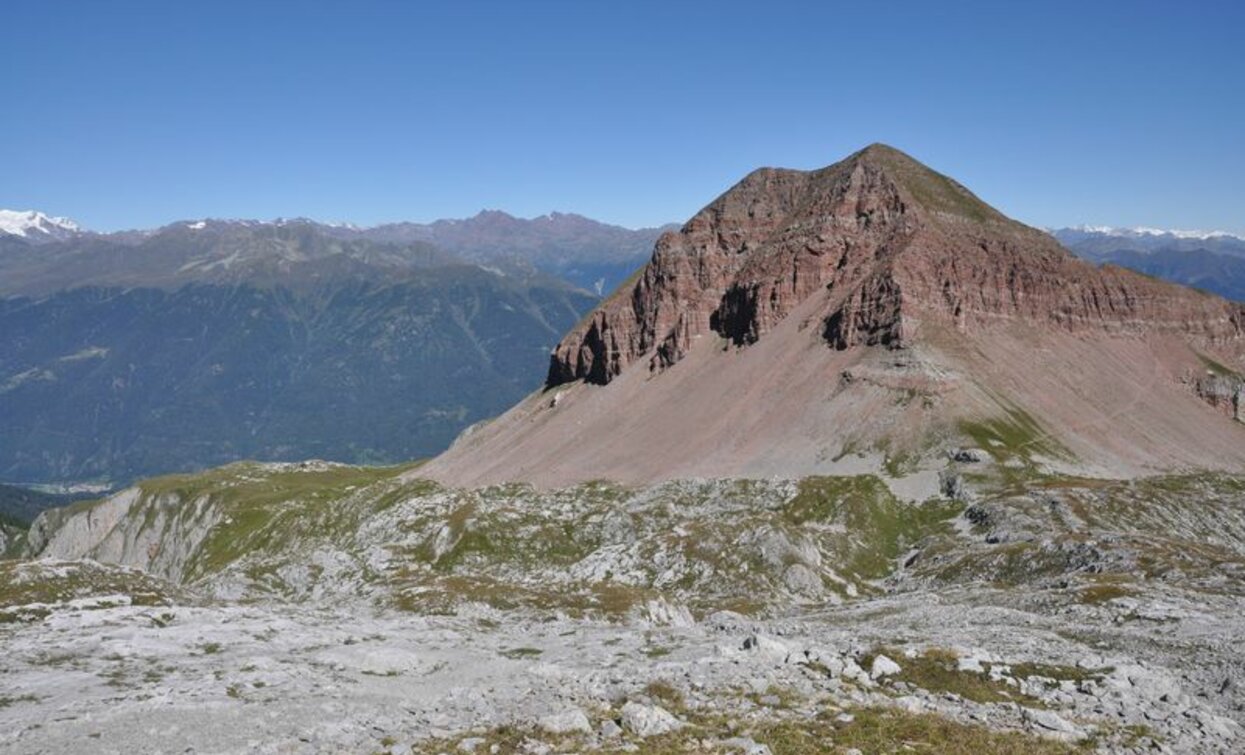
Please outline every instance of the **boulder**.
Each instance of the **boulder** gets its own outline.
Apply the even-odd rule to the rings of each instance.
[[[1082,730],[1053,711],[1024,708],[1022,715],[1024,719],[1036,728],[1064,739],[1079,740],[1086,736]]]
[[[875,680],[885,677],[895,675],[901,673],[902,669],[895,661],[884,655],[880,654],[873,659],[870,669],[870,677]]]
[[[662,707],[628,701],[622,709],[621,723],[623,730],[634,735],[644,738],[664,734],[681,729],[685,725]]]
[[[541,718],[538,724],[541,729],[552,734],[591,733],[591,724],[586,714],[580,708],[573,707]]]

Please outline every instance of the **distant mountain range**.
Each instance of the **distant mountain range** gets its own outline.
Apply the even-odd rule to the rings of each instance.
[[[526,220],[495,210],[485,210],[466,220],[440,220],[425,224],[406,222],[363,228],[347,224],[328,224],[301,218],[268,221],[211,219],[180,221],[156,229],[102,234],[82,230],[75,222],[33,211],[0,211],[0,293],[38,293],[85,285],[152,285],[167,287],[191,282],[267,281],[285,283],[346,275],[370,275],[409,266],[463,262],[494,267],[512,274],[548,273],[599,295],[607,293],[646,261],[659,234],[676,226],[632,230],[598,222],[579,215],[558,212]]]
[[[600,294],[608,293],[648,260],[657,237],[664,231],[677,229],[676,225],[634,230],[603,224],[575,214],[553,213],[528,220],[520,219],[499,211],[484,211],[467,220],[440,220],[430,224],[398,223],[366,229],[340,228],[336,232],[343,237],[355,236],[385,242],[426,241],[476,263],[530,265]]]
[[[265,221],[187,220],[152,230],[97,234],[36,212],[0,214],[0,332],[0,482],[122,484],[143,476],[203,468],[242,458],[293,460],[313,458],[385,464],[440,452],[465,426],[502,411],[539,384],[557,339],[646,258],[662,228],[633,231],[562,213],[526,220],[490,211],[465,220],[396,224],[369,229],[299,220]]]
[[[1156,277],[1201,289],[1240,301],[1245,301],[1245,238],[1222,232],[1177,231],[1148,228],[1128,229],[1083,227],[1055,229],[1051,233],[1066,247],[1083,258],[1098,263],[1114,264]]]

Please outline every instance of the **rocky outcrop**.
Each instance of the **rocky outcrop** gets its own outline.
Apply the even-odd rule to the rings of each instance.
[[[1195,393],[1204,401],[1223,414],[1245,423],[1245,378],[1235,374],[1212,374],[1197,379],[1193,384]]]
[[[564,338],[552,354],[548,386],[579,380],[603,385],[638,360],[659,371],[681,360],[696,337],[711,334],[739,347],[754,343],[812,297],[821,297],[815,316],[827,343],[838,350],[862,345],[903,346],[923,323],[942,323],[964,331],[1019,320],[1074,332],[1089,330],[1136,334],[1173,333],[1237,355],[1245,349],[1245,307],[1114,267],[1096,268],[1073,257],[1047,234],[1006,218],[956,183],[891,148],[875,144],[828,168],[810,171],[758,169],[697,214],[678,231],[662,235],[646,268]]]
[[[190,559],[223,515],[205,496],[188,500],[176,494],[152,494],[137,486],[119,492],[101,501],[45,511],[32,524],[28,538],[27,552],[32,557],[71,560],[90,558],[101,562],[130,566],[175,582],[184,581]]]

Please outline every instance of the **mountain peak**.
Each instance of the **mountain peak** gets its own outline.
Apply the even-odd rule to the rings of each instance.
[[[17,211],[0,209],[0,234],[14,235],[33,241],[42,241],[59,240],[78,233],[82,230],[76,223],[66,217],[54,217],[35,210]]]
[[[902,346],[914,339],[920,327],[940,323],[961,331],[1002,319],[1023,319],[1048,327],[1134,327],[1137,321],[1153,320],[1165,327],[1183,327],[1237,337],[1245,314],[1209,314],[1219,325],[1202,323],[1208,308],[1189,293],[1119,271],[1106,273],[1077,260],[1046,233],[1006,218],[959,183],[891,147],[875,143],[826,168],[813,171],[766,169],[754,171],[692,218],[680,231],[660,238],[650,262],[630,288],[618,292],[555,349],[548,380],[549,386],[577,380],[606,384],[636,361],[648,361],[650,370],[661,371],[682,360],[699,336],[712,333],[739,347],[752,344],[779,325],[794,309],[815,307],[823,340],[838,349],[871,345]]]
[[[907,162],[922,167],[923,165],[906,153],[890,145],[880,142],[874,142],[859,150],[848,157],[846,161],[862,160],[893,164],[899,162]]]
[[[991,444],[996,435],[1025,438],[1015,453],[1061,460],[1092,472],[1183,467],[1238,468],[1245,460],[1245,398],[1238,375],[1245,372],[1245,306],[1115,267],[1099,268],[1077,259],[1045,232],[1006,218],[954,180],[885,145],[873,145],[815,172],[769,168],[753,171],[674,231],[659,237],[648,265],[565,336],[551,355],[547,389],[471,436],[420,471],[450,484],[489,484],[517,479],[554,486],[596,478],[635,482],[686,477],[790,477],[844,473],[857,458],[874,452],[942,458],[930,448],[969,442]]]
[[[830,171],[843,164],[866,166],[881,173],[903,192],[908,203],[932,212],[960,217],[979,222],[1010,222],[1007,218],[952,178],[936,171],[900,150],[882,143],[874,143],[852,155],[841,163],[824,169]]]

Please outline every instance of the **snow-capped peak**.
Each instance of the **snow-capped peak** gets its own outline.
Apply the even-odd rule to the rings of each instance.
[[[33,240],[64,239],[80,232],[80,227],[69,218],[49,216],[39,211],[17,211],[0,209],[0,234],[9,234]]]
[[[1070,230],[1086,233],[1112,236],[1137,238],[1142,237],[1170,237],[1180,239],[1206,240],[1216,238],[1234,238],[1239,239],[1243,237],[1223,231],[1213,231],[1170,229],[1164,229],[1149,227],[1120,228],[1108,226],[1083,225],[1072,227]]]

